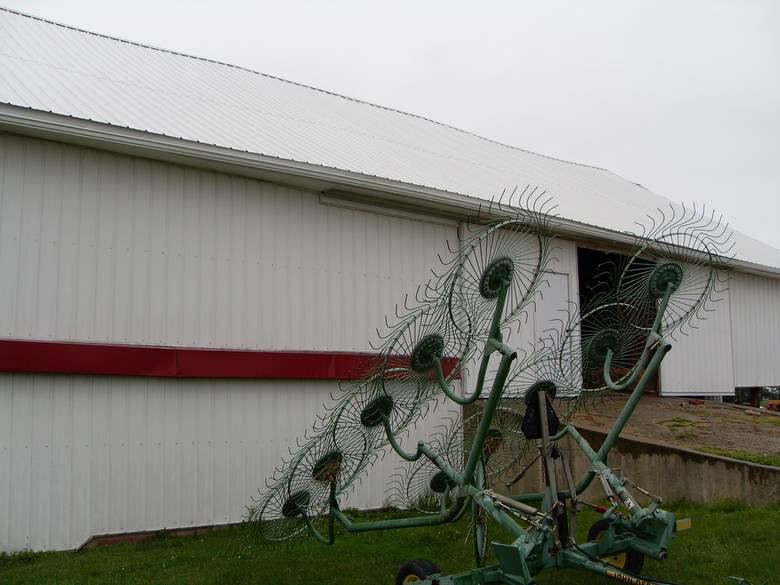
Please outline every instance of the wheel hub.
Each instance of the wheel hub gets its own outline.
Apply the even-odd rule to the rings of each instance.
[[[497,297],[501,289],[503,282],[511,280],[514,264],[511,258],[507,257],[501,257],[491,262],[483,273],[480,284],[480,294],[487,299],[492,299]]]
[[[553,399],[557,393],[557,388],[554,382],[547,380],[542,380],[533,384],[526,393],[525,398],[525,402],[527,406],[537,403],[537,392],[545,392],[549,399]]]
[[[319,459],[315,464],[313,468],[312,475],[313,479],[317,481],[327,481],[331,482],[336,480],[341,470],[343,459],[342,453],[338,451],[331,451]]]
[[[619,333],[613,329],[604,329],[595,334],[591,340],[589,346],[589,354],[592,360],[597,361],[602,361],[606,358],[608,349],[612,350],[613,354],[618,352],[620,341]]]
[[[447,492],[453,488],[455,484],[443,471],[439,471],[430,479],[430,488],[433,492],[441,494]]]
[[[384,420],[390,416],[393,408],[393,400],[389,395],[383,394],[371,400],[361,413],[360,420],[363,425],[370,428],[380,425]]]
[[[287,518],[294,517],[303,513],[310,502],[311,498],[310,492],[307,490],[300,490],[290,495],[284,503],[282,507],[282,515]]]
[[[496,452],[500,447],[503,442],[503,433],[498,429],[490,428],[487,433],[483,449],[484,453],[489,456]]]
[[[653,271],[650,277],[648,285],[650,295],[655,298],[663,298],[670,284],[673,291],[679,287],[683,277],[683,269],[676,263],[669,262],[657,266]]]
[[[426,335],[415,347],[410,358],[410,366],[412,370],[418,373],[423,373],[427,372],[433,368],[437,360],[440,359],[444,349],[444,340],[442,336],[437,334]]]

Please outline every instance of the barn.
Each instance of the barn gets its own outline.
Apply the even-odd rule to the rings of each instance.
[[[466,220],[482,204],[512,185],[536,185],[553,195],[558,206],[556,260],[548,277],[552,287],[528,328],[540,331],[555,310],[579,298],[579,269],[589,253],[622,251],[636,220],[670,201],[606,170],[547,157],[488,140],[433,121],[232,66],[91,33],[0,8],[0,320],[0,551],[74,549],[99,536],[239,522],[251,497],[340,382],[370,360],[372,332],[437,261],[437,255],[462,236]],[[734,394],[735,388],[780,384],[780,251],[737,232],[725,290],[716,312],[692,335],[679,340],[660,374],[660,391],[665,394],[718,396]],[[395,464],[389,456],[351,495],[347,506],[378,507]],[[437,423],[435,412],[422,426]]]

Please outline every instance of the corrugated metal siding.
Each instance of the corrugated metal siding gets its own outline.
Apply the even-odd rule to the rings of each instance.
[[[44,550],[77,548],[92,535],[240,522],[251,497],[270,475],[286,451],[307,428],[336,385],[332,382],[154,379],[146,378],[54,375],[0,374],[0,550]],[[345,506],[368,508],[383,506],[388,480],[399,464],[398,458],[390,455],[377,463],[363,482],[344,501]],[[407,446],[414,444],[440,422],[446,411],[441,406],[412,432]]]
[[[749,386],[780,385],[780,287],[778,281],[741,273],[732,273],[730,296],[731,310],[731,323],[733,342],[735,385],[739,387]]]
[[[561,217],[610,229],[634,231],[636,222],[670,204],[667,199],[603,169],[570,163],[500,144],[433,121],[365,103],[239,68],[109,38],[0,9],[0,103],[78,118],[175,138],[398,181],[488,199],[515,185],[539,185],[555,196]],[[780,268],[780,251],[739,233],[736,251],[741,259]]]
[[[212,347],[352,351],[370,350],[369,338],[406,294],[428,279],[449,239],[457,242],[457,227],[319,204],[318,194],[256,181],[40,140],[0,134],[0,274],[0,337]]]
[[[662,363],[660,371],[661,395],[730,395],[734,393],[734,363],[731,340],[732,336],[730,302],[730,289],[715,295],[716,301],[710,306],[714,311],[706,313],[706,319],[695,321],[696,330],[686,330],[689,334],[675,333],[672,341],[673,347]]]

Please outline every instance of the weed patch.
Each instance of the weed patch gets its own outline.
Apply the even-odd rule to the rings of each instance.
[[[742,450],[735,450],[712,446],[691,445],[690,448],[703,452],[721,456],[759,464],[780,467],[780,453],[758,453]]]

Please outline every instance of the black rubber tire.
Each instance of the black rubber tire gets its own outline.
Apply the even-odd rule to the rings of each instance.
[[[405,580],[410,577],[415,577],[420,581],[424,580],[429,576],[441,573],[441,569],[437,565],[430,561],[423,559],[412,560],[402,565],[397,572],[395,580],[395,585],[402,585],[409,582]]]
[[[472,517],[474,525],[474,532],[473,536],[475,563],[477,568],[483,567],[487,552],[487,521],[486,516],[481,507],[476,504],[476,502],[472,502]],[[481,490],[487,488],[487,483],[484,457],[478,464],[474,474],[474,486]]]
[[[628,550],[625,554],[625,562],[622,567],[616,564],[617,568],[621,569],[629,573],[639,574],[643,568],[645,557],[643,554],[633,550]],[[609,529],[610,524],[608,520],[604,519],[600,519],[591,526],[588,532],[587,541],[597,541],[601,535]],[[610,561],[603,557],[602,560]]]

